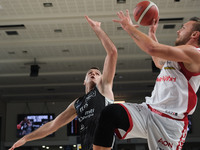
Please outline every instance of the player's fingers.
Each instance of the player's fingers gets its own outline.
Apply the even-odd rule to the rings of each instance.
[[[153,19],[152,24],[153,25],[157,24],[156,23],[156,19]]]
[[[86,19],[89,23],[90,19],[88,16],[85,16]]]
[[[122,11],[121,11],[117,13],[118,16],[121,20],[124,16]]]
[[[91,19],[87,16],[85,16],[86,19],[90,26],[93,26],[94,24],[92,19]]]
[[[124,18],[125,16],[123,12],[123,11],[118,12],[120,13],[121,18]]]
[[[134,27],[138,28],[140,26],[138,25],[134,25]]]
[[[121,17],[120,12],[117,12],[117,16],[121,19]]]
[[[155,20],[155,24],[158,24],[160,17],[158,16],[159,17]]]
[[[118,20],[113,19],[113,22],[122,23],[120,22],[122,21]]]
[[[98,22],[98,25],[101,26],[101,22]]]
[[[89,17],[87,16],[84,17],[88,20]]]
[[[127,8],[126,10],[126,17],[129,17],[130,18],[129,10]]]

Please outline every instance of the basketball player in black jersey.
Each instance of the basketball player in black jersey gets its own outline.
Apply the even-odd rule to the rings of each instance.
[[[59,129],[70,122],[77,116],[80,122],[80,126],[81,140],[82,150],[92,150],[93,137],[95,128],[98,122],[99,116],[102,109],[108,104],[114,102],[114,97],[112,89],[113,85],[113,81],[115,73],[116,68],[117,56],[118,56],[116,48],[105,32],[101,28],[101,23],[92,20],[86,15],[86,19],[93,30],[97,36],[100,40],[105,49],[107,54],[105,60],[103,68],[103,73],[99,72],[98,68],[92,68],[87,72],[84,83],[85,87],[85,95],[75,100],[59,115],[52,121],[49,122],[44,125],[30,134],[26,135],[17,141],[9,150],[14,150],[14,149],[23,145],[27,142],[30,141],[43,138]]]

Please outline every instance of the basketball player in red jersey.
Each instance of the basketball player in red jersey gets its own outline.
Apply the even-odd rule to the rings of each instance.
[[[186,138],[188,122],[187,115],[193,114],[197,104],[197,97],[196,92],[198,91],[200,84],[200,19],[196,17],[191,18],[191,20],[185,23],[180,30],[176,31],[178,36],[175,43],[176,46],[171,46],[158,43],[156,39],[155,33],[158,21],[150,27],[149,33],[150,37],[138,30],[136,25],[133,24],[130,18],[128,9],[125,14],[121,11],[117,13],[119,20],[115,20],[113,21],[119,23],[122,27],[131,37],[141,50],[152,56],[153,60],[157,67],[161,69],[160,73],[157,78],[151,97],[146,97],[146,102],[139,104],[132,103],[114,104],[109,105],[102,111],[97,129],[95,134],[93,150],[110,150],[111,148],[114,131],[120,139],[137,138],[142,138],[147,139],[149,150],[181,150]]]
[[[82,150],[92,150],[92,147],[94,132],[98,122],[101,110],[107,105],[114,102],[114,96],[112,90],[114,77],[116,68],[117,56],[118,56],[116,48],[105,32],[101,28],[101,23],[92,20],[86,16],[86,19],[91,27],[94,31],[101,42],[105,49],[107,54],[104,62],[103,71],[102,75],[98,68],[94,67],[89,70],[86,75],[84,83],[85,87],[85,95],[76,99],[59,115],[52,121],[49,122],[44,125],[30,134],[26,135],[17,141],[9,150],[14,150],[14,149],[23,145],[27,142],[43,138],[59,129],[70,122],[77,116],[80,122],[80,126],[81,142]]]

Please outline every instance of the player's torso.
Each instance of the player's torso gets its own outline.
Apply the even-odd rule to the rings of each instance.
[[[94,89],[89,92],[89,93],[78,99],[75,103],[75,108],[77,113],[78,119],[80,123],[80,131],[81,137],[82,147],[85,147],[85,149],[90,149],[89,146],[92,146],[92,142],[94,134],[94,131],[98,123],[98,120],[101,112],[105,106],[109,104],[110,102],[102,95],[101,94],[96,87]]]
[[[199,75],[195,76],[192,76],[192,74],[183,70],[185,69],[182,63],[167,61],[163,67],[161,71],[156,80],[156,83],[154,89],[150,98],[146,97],[146,102],[156,109],[160,110],[160,111],[168,114],[176,118],[182,118],[184,113],[189,112],[187,113],[193,112],[193,108],[194,110],[196,106],[196,92],[199,87],[200,77]],[[199,85],[194,85],[197,81]]]
[[[98,115],[101,110],[105,107],[105,97],[99,93],[99,92],[96,87],[87,94],[80,98],[75,102],[75,106],[80,123],[81,122],[85,122],[86,120],[90,120],[90,118],[92,118],[97,115]]]

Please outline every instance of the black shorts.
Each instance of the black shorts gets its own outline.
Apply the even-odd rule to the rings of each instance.
[[[114,133],[116,128],[122,129],[125,131],[127,131],[128,130],[130,125],[129,121],[128,116],[125,109],[119,104],[111,104],[104,108],[101,114],[98,126],[95,133],[94,144],[95,145],[106,147],[112,147]]]

